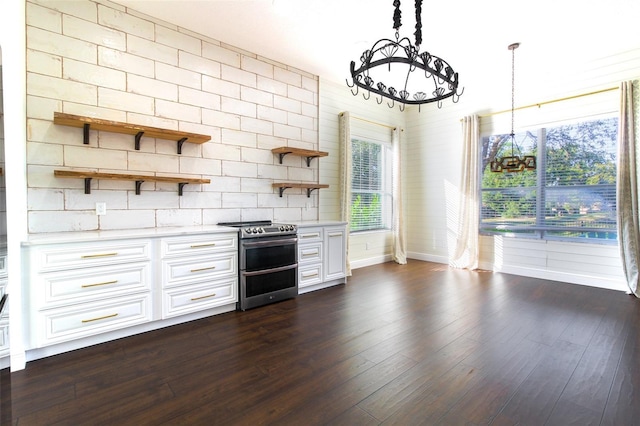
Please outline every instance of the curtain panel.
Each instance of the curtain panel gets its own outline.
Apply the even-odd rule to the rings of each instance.
[[[393,260],[399,264],[407,264],[406,245],[406,234],[403,207],[402,174],[401,135],[403,130],[396,125],[392,132],[393,166],[393,235]]]
[[[459,204],[455,247],[449,259],[449,264],[453,267],[473,270],[478,268],[479,254],[479,159],[478,151],[479,143],[479,119],[478,115],[466,116],[462,121],[462,156]]]
[[[349,224],[351,216],[351,184],[352,164],[351,141],[350,118],[349,112],[343,112],[339,114],[339,140],[341,152],[340,164],[341,206],[341,220],[348,223],[345,243],[347,248],[346,265],[346,276],[352,276],[349,258]]]
[[[640,297],[638,288],[640,253],[640,235],[638,200],[638,182],[635,140],[633,83],[629,81],[621,82],[620,91],[620,109],[618,139],[618,161],[616,198],[617,196],[618,238],[623,268],[627,284],[630,290],[636,297]]]

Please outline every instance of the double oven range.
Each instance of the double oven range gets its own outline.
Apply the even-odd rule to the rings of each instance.
[[[272,223],[270,220],[253,222],[225,222],[217,225],[238,228],[239,242],[239,301],[236,309],[245,310],[290,298],[296,297],[298,293],[297,232],[296,225]]]

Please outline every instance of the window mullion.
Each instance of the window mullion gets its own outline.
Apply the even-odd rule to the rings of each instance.
[[[545,224],[546,182],[546,128],[540,128],[538,131],[537,163],[536,178],[537,185],[536,208],[536,223],[539,227]],[[544,237],[544,230],[538,233],[541,238]]]

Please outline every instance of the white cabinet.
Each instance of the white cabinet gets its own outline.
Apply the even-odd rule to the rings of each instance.
[[[344,278],[346,275],[346,226],[331,226],[324,229],[325,266],[324,271],[324,277],[325,281]]]
[[[5,304],[4,312],[0,314],[0,358],[6,357],[9,353],[9,319],[8,306]],[[0,299],[6,293],[7,281],[7,271],[6,252],[3,248],[0,254]]]
[[[31,335],[31,343],[35,348],[72,340],[147,322],[152,320],[152,283],[151,240],[144,239],[102,242],[96,241],[80,243],[44,245],[35,247],[29,251],[29,292]]]
[[[300,294],[339,284],[346,284],[346,225],[326,225],[318,224],[310,227],[304,226],[298,226],[298,285]]]
[[[163,238],[161,242],[162,286],[162,319],[238,302],[238,259],[237,232],[209,235]]]

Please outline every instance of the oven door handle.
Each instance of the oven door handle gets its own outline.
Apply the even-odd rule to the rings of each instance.
[[[297,268],[298,264],[296,263],[294,264],[293,264],[281,267],[263,270],[255,271],[248,272],[244,271],[241,272],[243,276],[252,276],[261,275],[279,272]]]
[[[247,242],[243,242],[242,245],[245,248],[249,248],[265,246],[273,245],[292,244],[297,243],[298,238],[289,238],[287,239],[269,240],[265,241]]]

